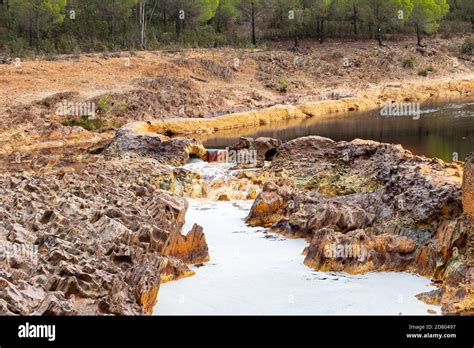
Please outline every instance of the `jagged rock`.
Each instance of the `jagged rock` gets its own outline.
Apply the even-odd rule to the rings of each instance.
[[[247,137],[241,137],[238,143],[231,147],[229,149],[243,155],[244,158],[247,153],[247,157],[251,156],[256,159],[255,163],[243,163],[241,164],[237,163],[239,168],[263,167],[266,161],[271,161],[275,155],[278,148],[282,143],[282,141],[277,139],[262,137],[255,139]]]
[[[49,292],[46,297],[32,315],[62,316],[66,316],[77,315],[77,311],[74,306],[74,303],[72,299],[66,299],[62,292]]]
[[[26,315],[31,312],[34,308],[38,306],[40,302],[45,295],[45,291],[40,287],[29,284],[26,280],[20,279],[16,279],[14,283],[7,280],[15,277],[15,274],[11,273],[12,274],[4,274],[8,278],[1,277],[0,280],[0,298],[10,305],[8,307],[10,311],[20,315]]]
[[[429,292],[418,294],[417,298],[427,303],[441,306],[442,312],[448,315],[462,314],[469,315],[474,314],[474,289],[473,285],[474,277],[474,266],[465,263],[465,260],[459,259],[453,259],[444,271],[441,284],[437,284],[439,288]]]
[[[192,264],[203,263],[209,261],[208,247],[205,238],[202,227],[196,224],[195,223],[186,236],[179,234],[173,234],[170,238],[166,246],[162,252],[166,255],[170,255],[180,259],[187,263],[194,263]]]
[[[109,149],[114,148],[115,151],[122,153],[129,151],[135,151],[143,153],[151,153],[157,149],[162,143],[170,140],[170,138],[166,136],[158,134],[151,133],[141,134],[137,132],[134,132],[127,128],[122,128],[117,131],[113,142],[109,145]]]
[[[367,236],[364,230],[353,230],[344,234],[333,230],[329,228],[323,228],[315,233],[310,245],[306,251],[307,255],[305,259],[305,264],[313,268],[323,271],[342,271],[350,273],[363,273],[373,271],[395,270],[402,271],[413,261],[416,248],[415,242],[403,236],[397,236],[386,234],[375,236]]]
[[[267,161],[271,161],[275,155],[277,151],[278,147],[282,145],[282,141],[278,139],[276,139],[265,137],[260,137],[254,140],[254,146],[257,151],[259,158],[262,158]]]
[[[187,138],[171,138],[160,134],[142,130],[133,123],[123,127],[117,131],[116,136],[104,151],[104,155],[113,157],[120,156],[118,157],[138,155],[152,158],[163,164],[168,164],[174,166],[180,166],[188,162],[191,156],[206,159],[206,151],[201,142],[195,139]]]
[[[239,142],[231,147],[233,149],[238,151],[239,150],[247,149],[255,147],[254,146],[254,139],[250,137],[240,137]]]
[[[423,275],[445,280],[446,284],[442,288],[441,302],[445,313],[469,313],[472,309],[472,259],[472,223],[468,213],[472,203],[471,177],[472,165],[470,161],[466,162],[463,192],[461,199],[462,165],[458,162],[450,163],[413,155],[400,146],[360,140],[336,142],[325,138],[313,136],[292,140],[279,146],[276,155],[267,171],[268,181],[254,203],[247,219],[249,224],[264,226],[289,235],[307,238],[310,243],[306,250],[305,264],[316,269],[326,271],[344,271],[352,273],[395,270],[416,272]],[[454,262],[459,262],[459,266],[454,267]],[[463,200],[465,212],[463,216]]]
[[[6,315],[11,316],[18,315],[18,314],[11,311],[10,311],[9,307],[10,307],[9,303],[4,300],[0,298],[0,313],[2,313],[2,315]]]
[[[270,181],[263,186],[262,193],[259,194],[254,202],[250,212],[245,221],[250,225],[257,226],[263,226],[268,227],[279,221],[287,216],[289,211],[293,210],[295,205],[294,200],[297,200],[295,186],[292,180],[284,179],[278,179],[274,182]]]
[[[466,160],[464,168],[463,182],[462,191],[462,198],[463,202],[464,212],[474,218],[474,153],[471,153]]]
[[[167,257],[160,266],[161,275],[160,276],[160,284],[170,281],[194,275],[196,273],[190,269],[186,265],[183,261],[173,257]]]
[[[108,160],[104,157],[95,163],[87,165],[81,174],[72,173],[40,176],[0,176],[0,194],[2,201],[0,208],[0,243],[12,250],[11,255],[0,259],[0,314],[71,315],[75,314],[96,315],[110,314],[123,315],[150,314],[156,302],[161,280],[169,280],[194,274],[185,263],[203,262],[209,258],[207,246],[202,229],[196,224],[186,237],[180,234],[188,204],[184,199],[159,189],[163,181],[173,176],[173,171],[152,158]]]
[[[334,145],[336,144],[332,139],[314,136],[291,140],[282,145],[278,150],[278,154],[274,159],[271,166],[273,171],[280,170],[285,170],[290,172],[295,171],[302,175],[313,172],[319,172],[332,167],[328,160],[335,157],[336,149]]]
[[[3,57],[1,58],[0,59],[0,64],[11,64],[12,62],[11,58],[9,57]]]

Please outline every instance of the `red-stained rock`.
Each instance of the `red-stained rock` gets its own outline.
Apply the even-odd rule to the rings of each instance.
[[[179,166],[188,162],[191,155],[200,158],[205,159],[207,153],[200,141],[195,139],[179,137],[175,138],[171,138],[157,133],[143,132],[133,127],[133,123],[120,128],[117,132],[114,138],[102,153],[108,157],[124,157],[136,155],[152,158],[162,164],[167,164],[175,166]]]
[[[246,219],[246,222],[251,225],[268,227],[288,216],[288,213],[294,208],[296,196],[297,193],[293,181],[286,179],[278,179],[273,182],[267,182],[263,187],[262,193],[258,195],[252,206],[250,213]]]
[[[278,149],[282,144],[282,140],[265,137],[260,137],[256,139],[251,138],[247,137],[241,137],[238,143],[231,147],[229,149],[241,153],[246,153],[250,156],[255,157],[256,161],[255,163],[244,163],[239,167],[263,167],[266,161],[271,161],[276,154]]]
[[[329,139],[311,136],[292,140],[278,147],[278,151],[267,172],[270,182],[257,197],[248,217],[248,223],[269,227],[279,232],[306,238],[310,244],[305,250],[305,264],[318,270],[357,273],[373,271],[409,271],[436,278],[445,282],[441,288],[440,303],[445,313],[471,313],[472,297],[473,229],[469,210],[472,203],[471,179],[472,161],[466,163],[462,199],[461,190],[463,168],[461,163],[445,163],[440,160],[415,156],[400,146],[360,140],[349,142],[335,142]],[[275,177],[281,177],[277,184],[273,184]]]
[[[313,268],[323,271],[342,271],[350,273],[362,273],[374,271],[393,270],[403,271],[413,261],[416,248],[415,242],[405,237],[396,236],[387,234],[375,236],[367,236],[364,230],[353,230],[344,234],[333,230],[329,228],[323,228],[315,233],[310,245],[306,251],[305,264]]]
[[[66,174],[42,176],[0,176],[0,194],[2,201],[0,208],[0,244],[16,247],[14,254],[0,259],[0,314],[41,315],[95,315],[99,314],[132,315],[150,314],[157,301],[160,282],[194,274],[185,263],[202,262],[208,258],[207,245],[201,228],[197,224],[187,236],[180,235],[188,204],[185,199],[163,191],[155,183],[173,174],[172,170],[153,159],[145,158],[138,160],[123,158],[119,160],[102,159],[90,165],[80,174]]]
[[[187,263],[197,264],[209,261],[208,247],[205,238],[202,227],[196,224],[195,223],[187,235],[177,234],[171,235],[167,244],[163,250],[163,254],[173,256]]]
[[[464,212],[473,218],[474,218],[474,153],[471,153],[466,160],[464,168],[463,182],[462,191],[462,196]]]

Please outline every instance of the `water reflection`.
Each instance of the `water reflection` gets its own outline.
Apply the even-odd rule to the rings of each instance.
[[[437,157],[447,161],[453,161],[453,154],[457,154],[459,160],[464,160],[468,153],[474,151],[474,98],[468,99],[426,103],[422,105],[422,114],[420,120],[415,120],[411,117],[381,117],[378,112],[354,112],[346,114],[336,114],[321,118],[313,118],[305,120],[294,120],[268,126],[261,127],[256,130],[252,129],[235,129],[224,131],[208,136],[204,139],[204,145],[209,148],[223,148],[237,142],[240,136],[261,137],[270,137],[288,140],[309,135],[317,135],[327,137],[337,141],[342,140],[350,141],[356,138],[367,139],[388,143],[401,144],[415,154],[430,157]]]

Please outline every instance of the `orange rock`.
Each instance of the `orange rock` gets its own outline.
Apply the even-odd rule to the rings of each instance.
[[[463,205],[465,213],[469,215],[474,218],[474,153],[471,153],[466,160],[464,168],[463,182],[462,191],[462,197]]]
[[[196,224],[195,223],[187,235],[177,234],[172,234],[165,249],[164,247],[163,253],[180,259],[186,263],[195,264],[209,261],[209,257],[208,248],[202,227]]]

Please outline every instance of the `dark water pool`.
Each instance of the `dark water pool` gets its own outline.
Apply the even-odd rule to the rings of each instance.
[[[289,121],[255,129],[238,129],[221,132],[212,135],[204,140],[204,145],[209,148],[224,148],[237,142],[240,136],[259,137],[263,136],[289,140],[299,137],[311,135],[317,135],[327,137],[337,141],[342,140],[350,141],[356,138],[373,140],[388,143],[401,144],[415,154],[440,158],[446,161],[451,161],[455,159],[464,160],[468,153],[474,151],[474,97],[469,99],[436,101],[421,104],[421,117],[417,120],[409,116],[381,116],[379,111],[363,112],[353,112],[345,114],[337,114],[328,117]]]

